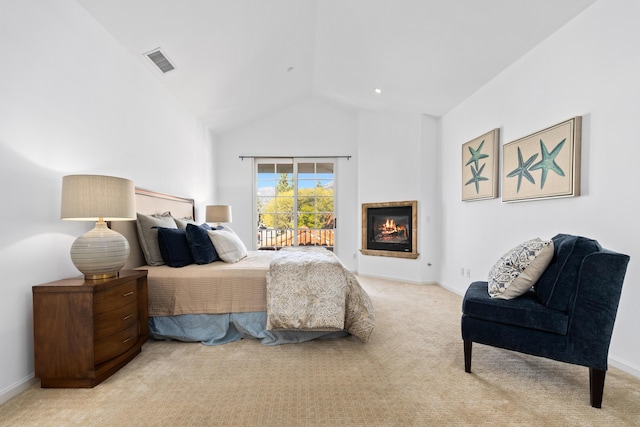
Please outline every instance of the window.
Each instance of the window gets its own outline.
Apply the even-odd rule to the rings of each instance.
[[[333,249],[335,234],[335,164],[333,160],[300,159],[256,159],[256,185],[255,200],[257,223],[257,248],[277,248],[285,246],[322,246]]]

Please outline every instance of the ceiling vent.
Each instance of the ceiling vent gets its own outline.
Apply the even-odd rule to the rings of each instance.
[[[162,73],[166,73],[175,69],[174,65],[173,65],[162,51],[159,48],[145,54],[158,68]]]

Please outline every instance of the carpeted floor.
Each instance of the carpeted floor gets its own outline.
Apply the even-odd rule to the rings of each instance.
[[[376,328],[369,343],[363,345],[350,337],[341,339],[271,347],[247,339],[213,348],[195,343],[149,341],[138,356],[119,372],[94,389],[41,389],[38,384],[0,406],[0,426],[378,426],[516,425],[523,426],[640,426],[640,380],[612,367],[607,373],[602,410],[589,407],[588,369],[475,344],[472,374],[464,373],[462,345],[459,326],[461,297],[439,287],[360,277],[361,283],[371,296],[376,308]]]

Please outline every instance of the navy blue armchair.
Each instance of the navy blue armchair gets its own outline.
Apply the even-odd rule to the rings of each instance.
[[[489,297],[487,282],[475,282],[470,285],[463,299],[461,329],[464,346],[465,372],[471,372],[472,342],[478,343],[584,366],[589,368],[591,406],[601,408],[609,347],[629,256],[603,249],[597,241],[583,237],[563,234],[553,237],[554,254],[550,264],[531,290],[519,297],[509,300]]]

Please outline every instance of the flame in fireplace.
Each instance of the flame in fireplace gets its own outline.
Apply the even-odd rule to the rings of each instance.
[[[384,222],[378,227],[379,235],[376,239],[382,240],[386,240],[390,238],[395,238],[408,239],[408,232],[406,224],[397,224],[393,218],[386,218]]]
[[[384,227],[387,230],[395,231],[396,229],[395,221],[392,219],[386,219],[386,221]]]

